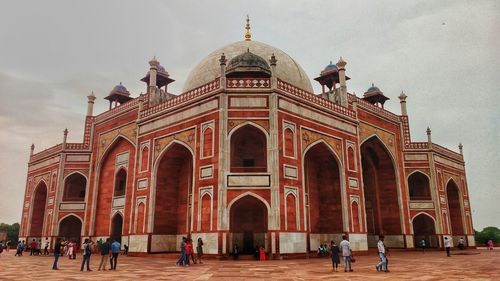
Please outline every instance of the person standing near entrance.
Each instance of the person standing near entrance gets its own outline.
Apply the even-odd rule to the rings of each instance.
[[[196,246],[197,254],[198,261],[201,265],[202,261],[202,259],[201,261],[203,254],[203,241],[201,237],[199,237],[197,241],[197,248]]]
[[[342,239],[343,239],[340,244],[340,248],[342,251],[343,258],[344,262],[344,272],[347,272],[347,263],[349,266],[349,272],[352,272],[351,252],[350,242],[347,240],[347,236],[346,235],[342,235]]]
[[[380,258],[380,262],[376,265],[376,269],[377,271],[381,271],[383,270],[386,272],[388,272],[387,266],[386,253],[384,242],[384,236],[380,236],[377,244],[378,252]]]
[[[424,238],[420,241],[420,246],[422,250],[422,252],[425,252],[426,244],[426,242]]]
[[[186,237],[182,237],[182,241],[180,246],[181,250],[181,255],[177,262],[176,263],[177,267],[179,265],[187,265],[186,262]]]
[[[91,244],[92,242],[87,238],[86,238],[83,245],[83,255],[82,259],[81,270],[79,271],[83,271],[84,267],[84,266],[86,263],[87,271],[92,271],[90,268],[89,263],[90,265],[91,248]]]
[[[451,256],[450,254],[450,250],[452,246],[450,239],[447,238],[449,237],[445,237],[444,244],[446,251],[447,256],[449,257]]]
[[[461,237],[458,242],[458,247],[460,250],[464,250],[465,246],[465,242],[463,238],[464,237]]]
[[[261,262],[263,260],[266,260],[266,255],[265,250],[263,246],[260,246],[259,248],[260,258]]]
[[[44,250],[44,255],[49,255],[49,251],[48,250],[50,243],[48,239],[48,237],[46,237],[45,241],[44,245],[45,243]]]
[[[37,244],[35,239],[34,238],[30,244],[30,256],[36,255],[36,250]]]
[[[98,270],[99,271],[100,271],[102,266],[103,270],[106,270],[107,260],[110,254],[111,247],[110,240],[108,237],[105,242],[101,245],[100,249],[101,255],[101,261]]]
[[[58,261],[59,257],[61,254],[61,238],[57,238],[54,247],[54,257],[53,270],[58,270]]]
[[[331,243],[331,256],[333,269],[336,273],[338,270],[339,258],[339,254],[340,250],[338,245],[332,240]]]
[[[113,243],[111,245],[111,251],[112,255],[111,262],[111,268],[112,270],[116,270],[117,262],[118,255],[120,254],[121,246],[119,242],[115,239]]]

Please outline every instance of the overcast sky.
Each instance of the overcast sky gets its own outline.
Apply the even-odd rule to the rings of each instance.
[[[385,108],[400,114],[398,96],[403,89],[408,97],[412,141],[425,141],[425,127],[431,126],[433,141],[456,151],[459,140],[463,143],[475,229],[491,225],[500,226],[498,202],[500,198],[499,169],[500,114],[498,96],[500,82],[500,1],[251,1],[16,1],[0,2],[0,222],[14,223],[20,221],[30,147],[33,141],[37,152],[62,141],[63,129],[69,128],[69,142],[81,142],[87,95],[93,90],[98,98],[95,109],[98,114],[108,106],[103,98],[120,80],[135,97],[146,90],[145,84],[139,81],[148,70],[148,62],[154,54],[176,81],[168,89],[178,95],[189,72],[199,61],[216,48],[243,39],[246,13],[251,17],[252,39],[280,48],[296,60],[312,80],[332,59],[335,63],[341,55],[347,62],[348,90],[360,96],[374,82],[390,99]],[[314,80],[315,91],[320,91]]]

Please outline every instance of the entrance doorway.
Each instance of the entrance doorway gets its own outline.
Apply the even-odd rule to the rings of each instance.
[[[112,222],[111,235],[111,239],[113,239],[121,243],[122,234],[123,220],[123,216],[122,218],[121,214],[118,213],[113,217]]]
[[[420,242],[423,238],[426,242],[426,247],[439,247],[438,240],[436,235],[435,226],[434,220],[429,216],[424,214],[420,214],[414,218],[412,222],[414,231],[414,238],[415,238],[414,242],[415,247],[420,247]]]
[[[233,246],[237,244],[241,254],[253,254],[256,247],[261,246],[267,249],[267,243],[266,239],[267,235],[268,219],[268,211],[266,205],[256,197],[248,195],[237,200],[231,207],[230,212],[230,231],[232,236],[231,251]]]
[[[59,237],[69,241],[76,241],[77,245],[81,245],[80,242],[80,236],[81,232],[82,224],[81,220],[75,216],[71,215],[61,220],[59,227]]]

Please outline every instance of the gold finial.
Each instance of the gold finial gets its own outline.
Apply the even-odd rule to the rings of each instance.
[[[245,41],[251,41],[250,24],[250,20],[248,15],[247,14],[246,21],[246,26]]]

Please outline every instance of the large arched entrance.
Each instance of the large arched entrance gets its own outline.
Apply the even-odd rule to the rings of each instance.
[[[42,235],[44,220],[46,207],[47,195],[47,187],[44,181],[41,181],[37,186],[35,190],[34,195],[32,209],[31,219],[30,236],[35,237],[41,237]]]
[[[340,170],[339,165],[334,155],[324,142],[320,142],[308,149],[304,157],[305,190],[308,200],[306,204],[307,211],[307,228],[310,234],[309,251],[313,251],[318,248],[320,244],[325,244],[334,239],[338,242],[343,232],[343,221],[341,183]]]
[[[190,150],[183,145],[174,142],[164,153],[157,167],[156,176],[156,187],[154,215],[154,223],[153,234],[178,236],[181,235],[187,236],[190,232],[191,218],[191,208],[189,202],[192,190],[193,170],[193,156]],[[171,241],[169,245],[161,249],[157,249],[157,251],[172,251],[177,248],[176,238],[164,238]]]
[[[82,226],[82,223],[80,219],[73,215],[71,215],[67,217],[60,221],[59,226],[59,235],[57,235],[63,239],[70,241],[76,241],[78,246],[79,244],[80,246],[80,238]]]
[[[262,201],[255,197],[250,195],[247,195],[237,200],[230,208],[230,231],[232,236],[231,247],[237,244],[242,254],[252,254],[257,246],[262,246],[267,249],[267,245],[268,213],[267,206]]]
[[[420,214],[413,218],[412,222],[414,234],[414,244],[417,248],[420,244],[420,242],[423,238],[426,242],[426,247],[439,247],[438,240],[436,234],[435,225],[434,220],[429,216],[424,214]]]
[[[367,230],[369,247],[375,247],[379,235],[402,235],[401,227],[400,210],[398,202],[398,194],[394,164],[389,153],[381,142],[377,137],[373,137],[365,141],[361,146],[361,152],[363,176]]]
[[[451,233],[454,237],[458,236],[462,236],[465,234],[464,231],[462,211],[460,203],[460,192],[456,183],[452,180],[450,180],[447,185],[446,188],[449,212],[451,227]],[[461,237],[457,237],[458,240]]]
[[[113,239],[121,243],[122,234],[123,228],[123,218],[121,214],[120,213],[116,213],[118,214],[115,214],[111,222],[111,236],[110,234],[111,239]]]

